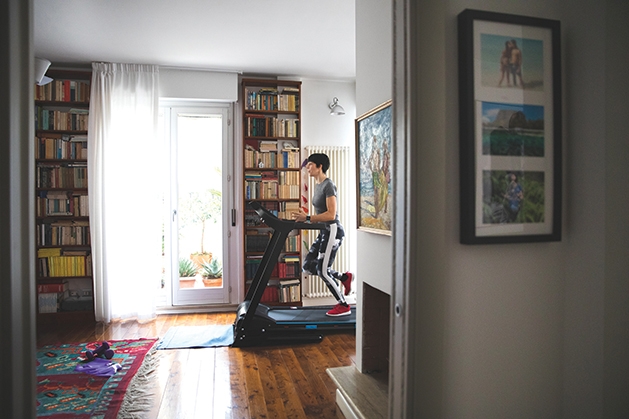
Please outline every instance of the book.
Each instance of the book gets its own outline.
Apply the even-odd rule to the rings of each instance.
[[[293,279],[291,280],[280,280],[279,285],[279,302],[296,302],[301,300],[301,283],[299,279]]]
[[[68,290],[68,281],[63,281],[60,282],[41,283],[37,285],[37,293],[62,293]]]
[[[38,313],[57,313],[59,306],[59,294],[55,292],[50,293],[38,293]]]
[[[61,256],[61,248],[40,248],[37,253],[37,257],[39,258],[43,258],[55,256]]]

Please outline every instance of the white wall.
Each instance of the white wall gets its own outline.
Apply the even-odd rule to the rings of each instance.
[[[565,107],[565,179],[566,231],[564,242],[566,247],[564,289],[564,303],[563,378],[564,418],[600,417],[603,404],[604,322],[605,298],[605,210],[605,149],[604,145],[606,110],[602,88],[605,84],[605,30],[605,8],[593,1],[581,1],[572,8],[567,8],[563,14],[565,95],[567,99]],[[578,99],[588,97],[587,101]]]
[[[628,337],[629,230],[626,216],[629,168],[622,156],[627,157],[627,80],[618,73],[627,61],[626,54],[617,62],[618,41],[628,44],[627,7],[614,2],[543,0],[427,0],[411,10],[412,119],[417,120],[412,157],[419,175],[411,178],[414,208],[421,217],[410,243],[417,268],[409,279],[415,308],[408,319],[414,339],[407,347],[413,351],[410,375],[410,417],[487,418],[556,418],[629,417],[627,365]],[[562,242],[471,246],[459,245],[459,192],[457,14],[466,8],[559,19],[562,26],[564,145],[564,180],[563,235]],[[359,104],[364,80],[357,77],[357,100]]]
[[[355,82],[302,79],[302,148],[311,145],[349,146],[352,154],[350,162],[355,162],[355,146],[354,123],[356,114],[355,93]],[[357,272],[356,219],[355,212],[350,210],[351,218],[346,220],[340,220],[344,227],[347,236],[342,245],[350,247],[350,271]],[[339,99],[339,104],[345,109],[345,114],[340,116],[331,116],[329,106],[335,96]],[[351,206],[355,206],[355,193],[338,197]],[[355,173],[355,165],[351,166],[350,173]],[[306,159],[305,153],[302,157]]]
[[[227,102],[236,102],[238,99],[238,73],[221,72],[161,67],[159,71],[160,97],[166,99],[180,99],[209,100]]]
[[[356,112],[358,117],[392,98],[392,0],[356,0]],[[390,236],[358,231],[357,236],[358,265],[356,270],[357,290],[357,310],[356,353],[358,370],[362,370],[362,337],[363,333],[362,310],[370,308],[362,306],[362,283],[364,282],[386,293],[391,295],[392,279],[392,240]]]
[[[307,79],[302,79],[302,145],[330,145],[349,146],[353,149],[355,145],[354,126],[354,121],[356,114],[355,91],[355,83]],[[346,113],[341,116],[332,116],[328,107],[334,97],[338,98]]]
[[[358,117],[392,98],[392,0],[356,0],[356,55],[357,59],[356,72],[356,110]],[[364,281],[386,293],[391,294],[392,255],[391,250],[392,246],[391,237],[367,232],[358,231],[358,262],[357,277],[359,281],[358,290],[362,289],[360,283]],[[357,348],[360,343],[357,339]],[[359,336],[360,326],[357,331]]]

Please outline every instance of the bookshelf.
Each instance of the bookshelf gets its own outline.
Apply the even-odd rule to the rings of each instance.
[[[94,321],[94,314],[87,174],[87,134],[91,72],[74,70],[67,71],[50,69],[46,74],[54,80],[45,86],[35,86],[35,218],[37,317],[38,323],[49,323],[65,319]]]
[[[241,82],[243,127],[243,157],[244,245],[245,264],[244,269],[245,293],[249,288],[273,231],[261,222],[254,210],[248,207],[248,202],[256,200],[280,218],[291,219],[290,213],[298,209],[301,195],[301,110],[300,103],[302,82],[267,79],[243,78]],[[301,236],[299,231],[293,231],[287,240],[261,302],[267,305],[302,306],[301,293]]]

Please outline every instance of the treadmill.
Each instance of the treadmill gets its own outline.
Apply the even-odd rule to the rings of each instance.
[[[334,317],[330,317],[325,314],[333,306],[297,307],[282,306],[278,307],[269,307],[259,302],[268,284],[272,272],[281,253],[287,237],[292,230],[299,229],[319,230],[326,227],[326,223],[306,223],[280,219],[271,213],[258,202],[252,201],[248,205],[254,209],[263,222],[274,230],[244,301],[239,305],[234,326],[234,342],[232,346],[241,347],[280,343],[321,342],[324,332],[352,329],[356,328],[356,314],[354,309],[350,315]]]

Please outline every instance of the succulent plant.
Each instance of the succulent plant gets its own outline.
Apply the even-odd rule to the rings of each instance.
[[[179,259],[179,277],[193,277],[196,275],[197,271],[197,267],[192,260],[184,258],[180,258],[182,259]]]
[[[222,277],[223,270],[221,262],[217,258],[213,258],[211,262],[207,263],[203,263],[202,268],[202,276],[205,278],[218,278]]]

